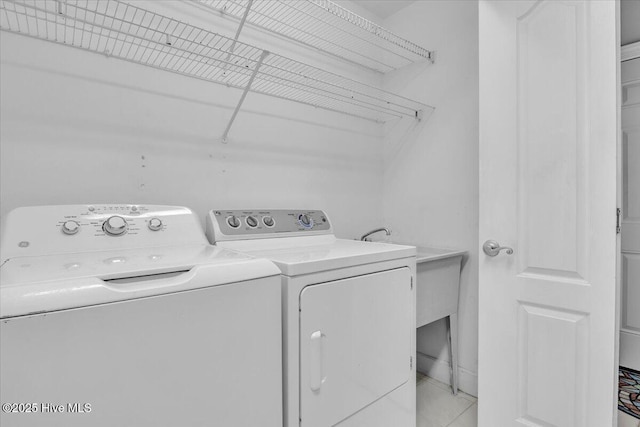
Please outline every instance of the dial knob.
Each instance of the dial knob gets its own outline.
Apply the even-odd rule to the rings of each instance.
[[[80,227],[79,223],[73,220],[69,220],[64,222],[62,226],[62,230],[64,234],[71,235],[75,234],[79,231]]]
[[[312,225],[312,220],[307,214],[303,214],[299,216],[299,220],[301,224],[302,225],[307,228],[310,228]]]
[[[163,225],[163,224],[160,218],[154,217],[155,218],[151,218],[148,222],[148,228],[153,231],[157,231],[161,229]]]
[[[234,216],[228,216],[226,220],[228,225],[233,228],[238,228],[240,225],[240,221],[237,216],[233,215]]]
[[[115,215],[108,218],[103,224],[103,229],[107,235],[118,236],[124,234],[127,230],[127,223],[125,219],[120,216]]]
[[[273,217],[269,216],[264,216],[262,219],[264,224],[268,227],[273,227],[275,223]]]
[[[252,216],[248,216],[246,219],[246,222],[248,226],[253,228],[257,226],[258,224],[258,222],[256,218]]]

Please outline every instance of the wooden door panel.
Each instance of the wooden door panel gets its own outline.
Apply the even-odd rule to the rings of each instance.
[[[585,22],[584,4],[580,2],[541,2],[526,10],[517,20],[517,79],[518,219],[519,272],[548,275],[551,280],[572,278],[582,283],[586,269],[586,233],[586,161],[588,157],[585,128],[586,112],[583,107],[585,88],[585,47],[583,42]]]
[[[480,6],[480,244],[491,238],[514,249],[512,255],[505,251],[494,257],[482,254],[480,262],[479,359],[479,426],[605,426],[613,423],[615,386],[616,236],[615,230],[617,133],[616,128],[616,6],[614,2],[570,1],[485,1]]]
[[[519,355],[519,423],[524,425],[563,426],[586,426],[585,418],[588,345],[587,346],[589,322],[588,314],[556,309],[528,304],[521,304],[518,316],[520,342]],[[540,343],[546,343],[542,352]]]

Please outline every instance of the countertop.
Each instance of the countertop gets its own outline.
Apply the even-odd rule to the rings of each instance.
[[[383,241],[384,243],[388,243],[396,245],[408,246],[412,246],[416,247],[416,263],[418,264],[433,261],[459,256],[465,255],[468,251],[451,248],[442,248],[423,246],[417,246],[412,244],[393,241]]]
[[[443,259],[458,256],[464,255],[468,251],[450,248],[441,248],[421,246],[416,246],[417,252],[417,257],[416,262],[417,264]],[[401,242],[396,244],[402,244]]]
[[[451,249],[428,247],[423,247],[417,246],[417,258],[416,263],[421,263],[427,262],[463,255],[467,252],[464,250]]]

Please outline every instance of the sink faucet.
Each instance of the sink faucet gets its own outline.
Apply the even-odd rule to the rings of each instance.
[[[382,228],[378,228],[370,231],[364,234],[360,239],[362,241],[370,241],[369,238],[372,234],[383,231],[387,233],[385,234],[390,237],[391,233],[388,228],[382,227]]]

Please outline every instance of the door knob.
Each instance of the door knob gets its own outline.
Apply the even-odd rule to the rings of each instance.
[[[493,257],[497,256],[502,249],[506,250],[506,253],[509,255],[513,254],[513,249],[509,247],[505,247],[501,246],[497,241],[493,240],[487,240],[483,245],[483,250],[486,255]]]

